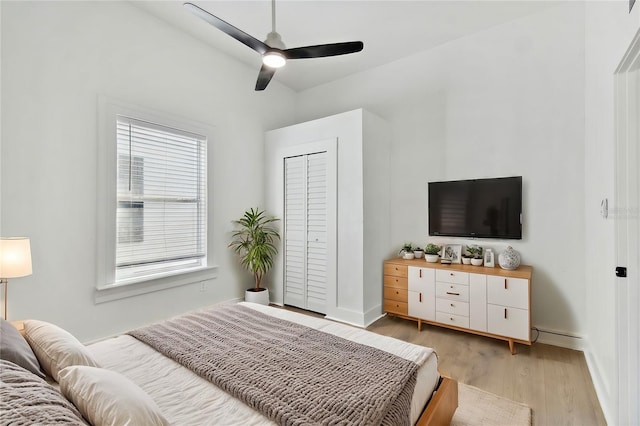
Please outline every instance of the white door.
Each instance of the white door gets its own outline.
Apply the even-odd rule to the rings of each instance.
[[[616,73],[616,170],[615,193],[616,221],[616,259],[618,268],[626,268],[626,278],[622,270],[618,271],[616,281],[618,367],[618,424],[640,424],[640,369],[638,365],[640,354],[640,316],[637,309],[640,304],[639,277],[640,232],[639,221],[640,175],[637,170],[640,165],[639,149],[640,141],[640,33],[639,31]]]
[[[284,171],[284,204],[284,304],[323,313],[326,309],[327,271],[327,152],[319,152],[285,158]]]

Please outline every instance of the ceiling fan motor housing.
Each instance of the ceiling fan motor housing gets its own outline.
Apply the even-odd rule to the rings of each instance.
[[[273,31],[269,33],[268,32],[266,40],[265,39],[264,43],[273,48],[281,49],[282,50],[287,49],[282,41],[280,34],[274,31]]]

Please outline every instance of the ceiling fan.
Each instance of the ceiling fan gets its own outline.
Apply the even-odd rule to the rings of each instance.
[[[189,2],[183,4],[189,11],[262,55],[262,64],[255,87],[256,91],[264,90],[267,86],[278,68],[283,67],[288,59],[299,59],[335,56],[359,52],[363,49],[363,42],[359,41],[316,45],[287,49],[282,41],[280,34],[275,31],[275,0],[272,0],[272,30],[267,36],[266,40],[262,42],[194,4]]]

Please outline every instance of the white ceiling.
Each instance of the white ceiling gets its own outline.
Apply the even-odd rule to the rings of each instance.
[[[360,0],[350,1],[328,0],[278,0],[276,4],[276,28],[287,48],[359,40],[364,42],[364,51],[354,54],[328,58],[306,59],[291,61],[275,74],[275,79],[297,91],[306,89],[417,53],[470,34],[557,5],[551,1],[490,1],[486,0],[466,1],[444,1]],[[133,4],[254,68],[257,76],[261,63],[260,55],[192,14],[183,5],[181,0],[163,1],[134,1]],[[263,40],[271,29],[271,2],[267,0],[236,0],[232,1],[190,0],[195,4],[258,39]]]

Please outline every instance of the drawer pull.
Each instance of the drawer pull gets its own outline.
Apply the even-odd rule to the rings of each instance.
[[[454,304],[451,303],[450,306],[453,307],[454,307]]]
[[[399,291],[396,291],[396,295],[399,295]]]
[[[504,312],[504,319],[507,319],[507,310],[505,307]]]
[[[507,280],[508,279],[504,278],[504,289],[506,290],[508,289],[507,284]]]
[[[422,269],[420,269],[419,272],[419,277],[422,278]]]
[[[459,296],[460,294],[461,293],[447,292],[446,293],[446,294],[451,295]]]
[[[454,322],[454,318],[452,317],[450,317],[450,321],[453,322]]]
[[[450,273],[450,276],[454,276],[454,273]]]
[[[420,291],[419,296],[419,302],[422,302],[422,294]]]

